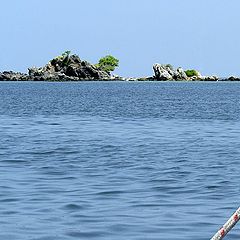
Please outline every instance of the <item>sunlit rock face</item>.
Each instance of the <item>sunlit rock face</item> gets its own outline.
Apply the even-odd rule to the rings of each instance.
[[[155,63],[153,67],[154,73],[154,75],[155,79],[164,81],[175,80],[188,80],[188,78],[186,74],[182,68],[173,69],[170,65],[156,64]]]

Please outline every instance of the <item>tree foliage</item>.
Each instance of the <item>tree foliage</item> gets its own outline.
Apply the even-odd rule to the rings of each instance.
[[[110,72],[115,70],[115,68],[119,66],[119,60],[112,56],[110,55],[108,55],[104,57],[99,60],[98,64],[95,65],[100,69],[104,71]]]
[[[186,70],[185,72],[188,78],[189,77],[194,77],[194,76],[198,77],[199,76],[199,72],[193,69],[191,70]]]

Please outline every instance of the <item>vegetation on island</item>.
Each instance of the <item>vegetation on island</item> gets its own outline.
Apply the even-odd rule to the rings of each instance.
[[[75,54],[73,54],[69,51],[65,51],[65,52],[51,60],[44,66],[39,68],[33,67],[28,69],[28,76],[26,77],[35,81],[70,81],[91,80],[101,80],[112,79],[110,72],[104,71],[92,64],[87,61],[81,60],[79,56]]]
[[[103,71],[110,72],[114,71],[116,67],[120,66],[119,65],[119,60],[114,57],[110,55],[108,55],[100,59],[98,63],[95,66],[101,70]]]
[[[99,60],[97,64],[95,64],[95,68],[96,66],[100,71],[104,71],[109,73],[115,70],[115,68],[119,66],[119,60],[111,55],[107,55]],[[66,67],[68,66],[72,55],[71,56],[71,51],[65,51],[60,55],[51,60],[50,63],[52,65],[56,65],[56,63],[60,64],[62,67],[66,66]],[[76,54],[75,56],[77,56]]]
[[[199,76],[199,72],[193,69],[191,70],[186,70],[185,72],[188,78],[189,77],[198,77]]]
[[[28,73],[21,73],[17,72],[9,71],[0,72],[0,81],[68,81],[99,80],[113,80],[136,81],[218,81],[219,78],[216,76],[202,76],[197,70],[191,69],[185,70],[180,67],[175,69],[171,64],[161,64],[157,63],[153,65],[154,75],[149,77],[130,77],[126,78],[120,76],[112,75],[112,73],[119,65],[119,60],[111,55],[100,58],[97,64],[91,64],[89,61],[81,60],[79,56],[75,54],[71,54],[71,51],[66,51],[49,61],[45,66],[41,67],[34,67],[28,68]],[[236,77],[230,77],[226,80],[233,81],[240,81],[240,78]]]

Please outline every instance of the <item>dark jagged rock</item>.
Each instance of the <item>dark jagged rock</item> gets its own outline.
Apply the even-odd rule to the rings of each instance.
[[[55,58],[50,61],[43,67],[38,68],[34,67],[28,69],[28,74],[20,73],[19,72],[7,71],[0,73],[0,81],[69,81],[92,80],[113,80],[113,79],[110,73],[102,70],[96,66],[86,61],[82,61],[77,55],[70,55],[70,52],[66,52],[63,54]]]
[[[240,81],[240,77],[232,76],[231,76],[225,80],[229,81]]]
[[[218,81],[219,79],[219,77],[215,76],[203,76],[199,79],[197,80],[202,81]]]
[[[0,81],[28,81],[29,79],[28,80],[28,75],[23,73],[10,71],[5,71],[1,73],[0,74]]]
[[[73,55],[69,56],[60,56],[50,61],[48,64],[41,68],[29,68],[29,75],[32,80],[38,81],[57,80],[55,81],[68,80],[72,81],[83,80],[91,80],[110,79],[111,77],[110,73],[101,70],[95,66],[91,64],[86,61],[81,61],[77,55]]]

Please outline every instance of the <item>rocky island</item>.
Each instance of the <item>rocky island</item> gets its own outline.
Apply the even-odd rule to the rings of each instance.
[[[202,76],[200,72],[195,70],[185,70],[185,71],[180,67],[176,69],[173,68],[172,65],[168,64],[167,65],[159,64],[154,64],[153,68],[155,76],[154,74],[154,77],[155,79],[161,81],[217,81],[220,79],[216,76]]]
[[[70,55],[70,51],[68,51],[57,57],[48,62],[44,67],[36,68],[38,67],[32,67],[28,69],[28,74],[21,73],[17,72],[7,71],[0,73],[0,80],[3,81],[69,81],[92,80],[103,80],[107,79],[108,80],[112,78],[110,72],[103,69],[86,61],[82,61],[77,55]]]
[[[153,69],[154,75],[149,77],[133,78],[125,78],[117,76],[112,75],[111,72],[115,70],[119,63],[119,60],[110,55],[100,59],[98,64],[92,64],[86,61],[81,60],[79,56],[75,54],[71,55],[70,51],[66,51],[61,55],[49,61],[45,66],[37,68],[38,67],[32,67],[28,69],[28,74],[24,73],[9,71],[0,72],[0,81],[101,81],[117,80],[122,81],[216,81],[220,80],[225,81],[240,81],[240,78],[232,76],[225,79],[221,79],[216,76],[202,76],[199,71],[193,70],[185,70],[180,67],[175,70],[171,64],[154,64]]]

